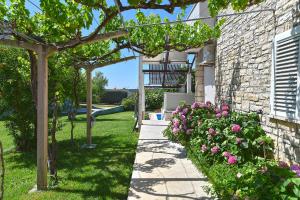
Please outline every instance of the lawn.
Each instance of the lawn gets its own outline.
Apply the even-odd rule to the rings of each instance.
[[[7,130],[5,126],[5,121],[0,121],[0,139],[3,145],[3,147],[4,151],[5,151],[13,147],[14,146],[13,141],[10,135],[9,135]]]
[[[85,143],[86,138],[85,134],[86,120],[84,114],[77,117],[75,132],[76,144],[72,146],[69,141],[70,133],[70,125],[68,121],[65,117],[62,118],[63,126],[62,130],[58,132],[57,136],[59,148],[58,165],[59,185],[45,192],[30,194],[27,192],[35,185],[36,175],[36,152],[24,153],[11,152],[5,154],[6,175],[5,178],[5,190],[4,199],[14,200],[15,199],[49,199],[53,200],[78,199],[126,199],[131,176],[137,142],[137,137],[136,133],[132,133],[132,128],[134,124],[133,116],[133,112],[125,112],[121,113],[108,115],[98,116],[93,130],[93,143],[97,144],[97,148],[92,150],[82,149],[79,147]],[[5,141],[5,149],[11,142]]]

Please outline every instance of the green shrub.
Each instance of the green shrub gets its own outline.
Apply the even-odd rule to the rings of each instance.
[[[121,103],[126,111],[133,111],[135,107],[137,100],[137,94],[134,94],[128,97],[123,99]]]
[[[145,92],[145,100],[146,108],[150,110],[153,110],[162,108],[164,99],[164,92],[173,92],[176,90],[172,89],[146,89]]]

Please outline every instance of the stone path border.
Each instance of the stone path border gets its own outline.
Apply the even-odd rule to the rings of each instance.
[[[156,200],[165,199],[212,199],[204,190],[205,187],[209,185],[207,178],[201,173],[197,169],[192,163],[191,161],[186,158],[186,153],[183,147],[180,145],[169,141],[163,136],[162,131],[167,127],[167,123],[160,121],[149,121],[143,121],[139,138],[133,172],[129,191],[128,200],[144,199],[147,200],[158,199]]]

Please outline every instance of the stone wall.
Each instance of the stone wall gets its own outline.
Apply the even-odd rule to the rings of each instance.
[[[216,94],[219,101],[223,99],[229,100],[235,110],[245,112],[263,110],[261,117],[263,126],[265,130],[276,142],[276,157],[287,161],[300,162],[300,124],[296,122],[289,122],[282,119],[276,119],[270,116],[270,96],[271,78],[272,56],[272,41],[275,35],[291,29],[293,25],[292,9],[294,9],[298,0],[267,0],[258,6],[252,6],[247,10],[255,10],[269,8],[276,8],[275,14],[272,11],[228,17],[226,22],[222,29],[222,36],[217,40],[216,59]],[[231,13],[231,10],[227,10],[226,13]]]

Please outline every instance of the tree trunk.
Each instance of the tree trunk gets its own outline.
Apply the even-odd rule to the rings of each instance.
[[[36,55],[33,51],[29,50],[27,50],[29,55],[30,60],[31,74],[31,89],[34,106],[34,114],[35,112],[34,121],[34,137],[36,141],[37,135],[37,61],[38,63]]]
[[[54,96],[53,107],[52,126],[50,131],[51,137],[51,143],[49,146],[49,164],[50,176],[53,181],[52,183],[55,184],[57,184],[58,179],[57,174],[57,151],[58,153],[56,137],[58,118],[58,107],[57,98],[55,97]]]
[[[80,79],[80,70],[79,68],[75,68],[75,75],[73,79],[73,85],[72,83],[73,89],[73,95],[72,104],[74,105],[74,109],[71,111],[71,115],[69,117],[71,124],[71,136],[70,140],[73,145],[74,143],[74,133],[75,125],[74,121],[76,117],[77,111],[79,107],[79,97],[78,92],[79,88],[78,87]]]
[[[3,198],[4,190],[4,162],[3,153],[3,149],[1,141],[0,142],[0,200],[4,199]]]

